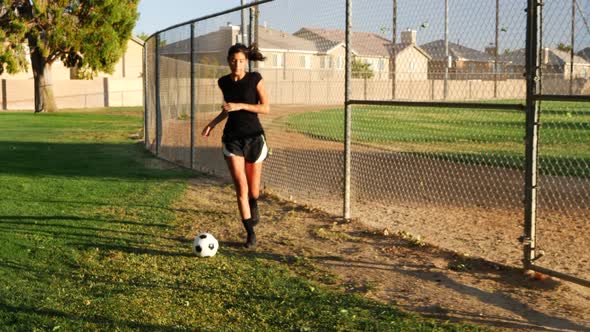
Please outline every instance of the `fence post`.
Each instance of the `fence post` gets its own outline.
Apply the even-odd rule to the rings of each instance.
[[[252,45],[253,41],[254,41],[253,37],[254,31],[254,8],[250,6],[249,11],[249,25],[248,42],[248,46]],[[250,60],[249,61],[248,63],[249,67],[249,71],[253,71],[255,69],[253,68],[254,62]]]
[[[143,70],[142,68],[143,74],[143,86],[144,108],[144,144],[146,149],[149,150],[149,119],[148,96],[148,72],[147,67],[148,69],[147,58],[147,52],[148,42],[146,41],[143,45],[143,59],[142,64]]]
[[[190,96],[190,100],[191,104],[190,108],[191,112],[190,119],[191,132],[190,153],[190,168],[193,169],[194,168],[195,154],[195,73],[194,68],[195,64],[194,53],[195,23],[192,23],[190,27],[190,76],[190,90],[191,88]],[[242,32],[243,30],[243,24],[244,24],[242,20]],[[243,9],[242,12],[243,15]]]
[[[241,10],[241,34],[242,44],[246,44],[247,43],[246,39],[247,35],[246,30],[246,14],[244,8],[243,8]],[[244,0],[241,0],[241,4],[242,8],[244,5]],[[191,44],[192,46],[192,41]]]
[[[526,40],[526,114],[525,173],[525,202],[524,210],[525,214],[523,243],[524,247],[524,267],[529,268],[536,257],[535,255],[536,235],[536,200],[537,178],[537,150],[539,125],[538,121],[539,111],[539,103],[535,98],[538,86],[539,79],[538,74],[539,67],[538,50],[538,20],[539,0],[528,0],[527,13]]]
[[[161,123],[160,86],[160,63],[159,54],[160,34],[156,35],[155,56],[155,84],[156,106],[156,156],[158,156],[160,147],[161,135]]]
[[[495,100],[498,98],[498,68],[499,46],[499,17],[500,19],[499,10],[500,6],[499,5],[499,0],[496,0],[495,7],[495,36],[494,59],[494,65],[493,69],[494,73],[494,92],[493,96]]]
[[[444,36],[445,56],[444,67],[444,74],[443,97],[445,101],[448,96],[448,91],[449,61],[450,63],[449,56],[449,46],[448,42],[449,26],[448,21],[449,9],[448,0],[445,0],[445,14],[444,25],[445,29]]]
[[[104,103],[104,107],[109,107],[109,84],[108,77],[104,77],[103,80],[103,89]]]
[[[1,82],[2,103],[2,110],[7,110],[7,83],[6,79],[2,79]]]
[[[574,74],[574,70],[575,40],[576,40],[575,36],[576,4],[576,0],[572,0],[572,4],[571,25],[571,38],[570,61],[570,71],[569,90],[569,94],[572,95],[573,93]]]
[[[349,104],[351,91],[352,65],[351,38],[352,22],[352,0],[346,0],[346,31],[345,42],[346,46],[345,65],[345,94],[344,98],[345,102],[345,111],[344,156],[344,205],[343,209],[344,219],[349,220],[351,217],[350,198],[351,166],[351,105]]]
[[[142,75],[144,107],[144,144],[145,148],[149,150],[149,117],[148,106],[147,79],[147,49],[148,45],[147,41],[143,43],[142,58],[142,69],[143,75]]]

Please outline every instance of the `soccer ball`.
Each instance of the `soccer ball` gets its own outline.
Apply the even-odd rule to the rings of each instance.
[[[193,253],[200,257],[211,257],[215,255],[219,247],[217,239],[213,235],[209,233],[201,233],[196,236],[193,243],[192,249]]]

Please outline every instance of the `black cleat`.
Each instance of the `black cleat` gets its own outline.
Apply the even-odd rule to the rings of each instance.
[[[257,199],[251,198],[249,200],[249,204],[251,215],[252,224],[253,226],[257,225],[260,219],[260,217],[257,203]]]
[[[256,235],[254,229],[254,224],[255,226],[254,220],[251,218],[242,221],[247,233],[247,239],[245,245],[246,248],[251,248],[255,247],[257,242],[256,237]]]

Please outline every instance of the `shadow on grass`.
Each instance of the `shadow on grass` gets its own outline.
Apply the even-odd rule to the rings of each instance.
[[[36,221],[52,221],[56,220],[79,221],[86,221],[116,224],[139,225],[140,223],[134,221],[126,220],[105,219],[95,218],[87,218],[71,215],[49,216],[35,216],[31,215],[29,216],[23,215],[11,216],[5,215],[0,217],[0,223],[5,224],[9,223],[18,224],[33,224],[36,226],[55,226],[75,228],[81,228],[97,230],[109,230],[107,229],[91,228],[49,224],[40,224]],[[170,225],[159,223],[141,223],[141,226],[168,228]]]
[[[188,177],[190,172],[168,163],[163,162],[156,164],[152,155],[146,151],[142,143],[61,143],[0,141],[0,174],[31,176],[68,176],[114,178],[142,179],[149,178],[165,179],[184,178]]]
[[[349,259],[344,256],[313,256],[303,259],[296,255],[280,254],[255,250],[233,250],[230,254],[240,257],[261,259],[295,266],[302,263],[318,263],[322,265],[357,270],[360,275],[364,271],[382,271],[386,273],[390,271],[436,284],[439,287],[449,289],[467,298],[473,298],[489,306],[512,312],[522,319],[513,319],[505,317],[477,315],[472,312],[440,307],[436,302],[432,306],[405,308],[411,311],[427,317],[449,321],[466,323],[513,329],[525,329],[541,331],[569,330],[576,331],[585,331],[589,328],[568,319],[551,315],[536,309],[534,305],[520,301],[508,292],[504,292],[484,289],[463,283],[460,279],[451,277],[443,271],[437,271],[427,264],[414,264],[406,262],[390,263]],[[541,291],[545,289],[554,289],[559,286],[559,282],[550,280],[540,283],[526,282],[521,269],[492,263],[480,258],[462,257],[443,250],[440,254],[450,259],[449,268],[461,262],[466,268],[459,273],[471,274],[480,279],[486,279],[510,285],[515,288],[529,288]],[[415,249],[427,251],[434,250],[427,247]],[[384,238],[385,242],[392,239]]]
[[[48,318],[64,319],[70,322],[77,322],[83,325],[87,325],[84,323],[92,323],[103,328],[109,327],[113,328],[127,328],[136,329],[142,331],[185,331],[186,328],[177,327],[153,324],[140,323],[135,321],[117,320],[111,317],[102,316],[97,314],[93,314],[89,316],[78,315],[52,309],[48,309],[36,308],[24,305],[13,305],[0,300],[0,313],[7,313],[22,319],[14,318],[12,326],[3,326],[9,329],[12,327],[19,331],[19,327],[27,327],[27,330],[31,325],[31,319],[35,320],[35,316],[40,322]]]

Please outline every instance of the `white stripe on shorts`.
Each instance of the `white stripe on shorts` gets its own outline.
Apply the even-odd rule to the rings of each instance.
[[[233,157],[236,155],[231,152],[227,150],[225,144],[222,143],[222,150],[225,157]]]
[[[266,158],[268,154],[268,149],[264,135],[261,135],[264,143],[261,153],[259,157],[254,163],[258,163],[264,161]]]

